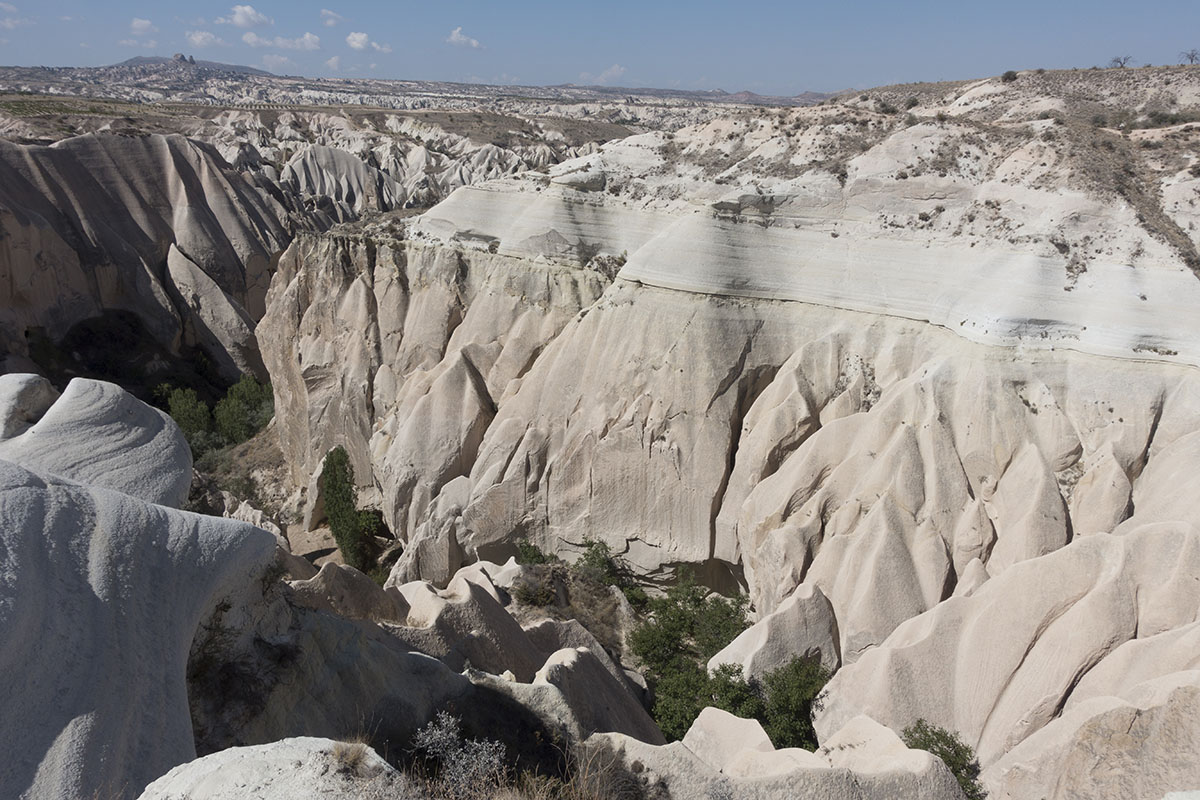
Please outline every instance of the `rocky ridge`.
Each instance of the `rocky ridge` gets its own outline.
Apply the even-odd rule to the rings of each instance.
[[[923,673],[938,698],[925,715],[979,747],[993,792],[1043,785],[1131,707],[1144,714],[1186,691],[1190,661],[1143,676],[1146,686],[1099,684],[1069,713],[1079,677],[1119,669],[1109,654],[1158,635],[1182,636],[1192,622],[1184,595],[1163,588],[1181,613],[1097,633],[1098,646],[1065,651],[1013,599],[1042,597],[1056,615],[1077,599],[1066,582],[1028,578],[1041,569],[1089,580],[1090,553],[1115,537],[1134,551],[1190,552],[1195,534],[1192,510],[1174,498],[1197,422],[1196,265],[1196,90],[1200,72],[1183,68],[1145,73],[1164,87],[1112,128],[1092,111],[1126,104],[1136,85],[1112,93],[1107,75],[1037,76],[914,89],[908,115],[886,107],[888,92],[806,110],[735,116],[676,131],[633,136],[550,170],[465,188],[408,224],[384,220],[298,241],[280,263],[259,338],[288,343],[266,356],[289,421],[281,439],[297,484],[309,482],[326,444],[345,444],[363,481],[380,488],[387,523],[408,544],[389,583],[421,577],[443,584],[466,562],[507,557],[519,538],[568,557],[590,539],[605,542],[653,583],[688,565],[714,588],[746,588],[762,626],[727,657],[751,673],[776,650],[815,653],[842,669],[830,688],[827,738],[862,711],[899,730],[925,708],[892,709]],[[993,648],[972,643],[961,655],[910,647],[908,641],[942,642],[985,597],[996,603],[984,616],[1032,625],[1028,637],[994,634],[1019,654],[1041,641],[1061,659],[1063,678],[1051,694],[1017,668],[987,680],[1006,694],[994,701],[942,692],[973,657],[1006,670]],[[1106,587],[1142,586],[1137,557],[1113,556],[1082,616],[1115,621],[1101,609],[1129,601]],[[1055,756],[992,769],[1042,728]],[[1188,788],[1190,773],[1177,763],[1157,776],[1163,788]],[[1003,588],[1022,579],[1038,582],[1039,592]],[[1057,97],[1046,88],[1070,79],[1072,90]],[[1176,753],[1162,738],[1144,747]]]
[[[1194,790],[1198,529],[1191,497],[1198,421],[1196,299],[1197,70],[1027,74],[1005,79],[877,90],[814,109],[748,112],[626,138],[557,164],[461,188],[420,217],[380,212],[412,191],[372,159],[400,117],[232,114],[214,126],[235,167],[179,137],[134,137],[146,153],[201,149],[222,177],[196,200],[238,181],[294,226],[257,313],[231,316],[202,303],[191,314],[213,337],[244,338],[249,318],[276,392],[276,431],[295,486],[308,491],[307,525],[319,522],[321,458],[341,444],[405,550],[383,588],[347,566],[315,567],[289,553],[287,540],[249,524],[174,511],[192,477],[187,449],[172,423],[109,384],[75,381],[61,394],[33,375],[0,380],[0,454],[7,479],[0,612],[0,659],[17,665],[70,652],[162,679],[102,688],[103,714],[74,713],[95,701],[70,669],[37,669],[4,708],[62,707],[7,749],[22,754],[0,774],[3,792],[32,797],[111,792],[128,796],[193,755],[219,753],[164,777],[171,786],[209,785],[228,763],[267,793],[290,791],[279,757],[330,765],[331,741],[285,742],[264,752],[229,748],[302,736],[343,738],[368,727],[383,751],[402,746],[441,707],[458,708],[469,731],[501,738],[527,764],[546,763],[554,736],[604,747],[621,765],[678,796],[960,797],[955,780],[938,760],[904,747],[895,733],[920,717],[957,732],[978,752],[993,797],[1062,797]],[[609,545],[648,584],[669,583],[685,566],[716,590],[748,592],[757,624],[713,659],[755,676],[800,653],[839,670],[818,705],[819,751],[776,750],[758,725],[708,709],[679,744],[664,745],[621,665],[580,626],[515,619],[508,592],[522,569],[508,559],[521,539],[568,558],[594,540]],[[237,302],[173,236],[191,225],[166,226],[165,272],[140,255],[144,271],[200,296],[206,274],[232,309]],[[28,149],[57,181],[58,150],[111,149],[110,134]],[[132,202],[155,188],[116,193],[143,232],[166,206]],[[483,152],[480,176],[507,157],[465,143],[459,155]],[[75,587],[42,604],[31,584]],[[147,706],[173,711],[152,721],[118,711]],[[171,584],[168,614],[143,602]],[[55,650],[30,638],[33,629],[54,631]],[[313,790],[344,791],[343,774]],[[268,526],[251,508],[231,512]]]

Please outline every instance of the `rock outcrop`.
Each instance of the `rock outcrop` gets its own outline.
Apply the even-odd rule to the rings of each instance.
[[[61,396],[45,378],[28,374],[0,375],[0,428],[0,458],[39,472],[52,474],[87,485],[115,490],[146,502],[177,508],[184,506],[192,479],[192,457],[187,442],[174,422],[165,413],[144,404],[111,383],[81,379],[72,379]]]
[[[912,119],[889,113],[878,97],[771,115],[735,115],[677,131],[632,136],[549,170],[462,188],[410,223],[395,218],[297,242],[276,277],[259,338],[281,343],[265,354],[290,420],[282,436],[297,486],[307,484],[328,448],[344,443],[362,483],[379,487],[385,519],[407,546],[388,583],[448,583],[464,562],[507,559],[520,539],[567,556],[591,540],[604,542],[648,582],[667,582],[685,565],[715,589],[747,590],[759,625],[722,657],[754,675],[795,655],[813,655],[842,670],[831,685],[820,731],[825,743],[863,713],[898,731],[920,716],[964,735],[989,768],[1042,729],[1069,743],[1079,725],[1054,727],[1089,696],[1147,710],[1156,706],[1117,677],[1124,669],[1148,682],[1191,669],[1185,662],[1159,671],[1103,665],[1122,649],[1193,624],[1191,480],[1200,424],[1200,328],[1188,310],[1200,301],[1194,146],[1186,130],[1155,134],[1095,128],[1092,109],[1135,96],[1094,76],[1027,77],[1029,81],[984,81],[917,91]],[[1166,92],[1173,107],[1194,108],[1197,72],[1179,72]]]
[[[763,617],[710,659],[708,666],[710,672],[723,664],[735,664],[741,667],[745,679],[758,678],[798,657],[815,660],[831,672],[836,671],[840,664],[839,641],[833,607],[818,587],[802,584],[773,612]]]
[[[989,767],[1043,729],[1055,728],[1058,738],[1087,735],[1076,729],[1088,724],[1098,702],[1110,709],[1140,684],[1174,675],[1190,679],[1197,657],[1194,631],[1200,606],[1200,536],[1193,525],[1179,522],[1144,525],[1120,536],[1097,534],[1079,539],[1055,553],[1014,565],[967,597],[954,598],[903,624],[882,643],[833,678],[814,724],[822,741],[857,714],[867,714],[898,731],[919,718],[958,732],[977,750],[982,765]]]
[[[661,782],[671,797],[724,797],[740,800],[754,798],[850,799],[887,797],[929,800],[959,800],[963,795],[954,777],[942,762],[924,751],[907,749],[894,732],[864,716],[851,721],[834,739],[816,753],[800,749],[775,749],[757,721],[741,719],[709,707],[697,718],[682,741],[664,746],[651,746],[615,734],[595,738],[609,746],[623,764],[642,772],[651,783]]]
[[[226,378],[262,370],[250,320],[261,316],[274,258],[288,242],[285,207],[232,171],[213,148],[180,136],[88,134],[46,146],[20,145],[0,141],[0,312],[0,350],[9,355],[42,358],[35,340],[61,341],[77,323],[124,311],[134,316],[143,336],[175,356],[186,346],[201,347]],[[119,356],[127,360],[136,355],[125,349]]]
[[[1200,671],[1176,672],[1139,685],[1117,697],[1098,697],[1075,704],[1059,717],[1012,749],[982,774],[981,779],[991,797],[1000,799],[1035,797],[1048,799],[1093,797],[1189,797],[1200,787],[1200,768],[1194,756],[1200,744],[1195,722],[1200,698]]]
[[[365,800],[388,800],[414,796],[408,781],[367,745],[299,736],[263,745],[231,748],[176,767],[146,788],[139,800],[247,800],[250,796],[260,800],[285,800],[356,797]]]
[[[0,667],[8,678],[0,692],[6,719],[22,721],[0,731],[6,758],[0,769],[0,794],[13,798],[130,797],[169,768],[196,757],[185,676],[193,636],[219,603],[251,589],[274,557],[275,538],[246,524],[175,511],[111,489],[87,486],[0,460],[0,592]]]

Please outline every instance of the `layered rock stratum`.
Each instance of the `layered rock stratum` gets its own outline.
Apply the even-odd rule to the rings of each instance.
[[[939,760],[905,747],[897,734],[919,718],[956,732],[977,752],[992,797],[1147,796],[1195,789],[1200,529],[1192,492],[1200,444],[1200,334],[1192,309],[1200,298],[1200,70],[1166,69],[1018,73],[1016,79],[886,87],[810,108],[705,107],[692,118],[665,102],[655,123],[571,137],[561,128],[452,132],[452,121],[374,110],[232,108],[171,121],[194,137],[89,132],[51,144],[0,144],[14,181],[4,186],[11,307],[4,331],[10,369],[44,357],[47,310],[79,324],[116,311],[135,315],[168,358],[198,346],[231,374],[262,367],[274,386],[279,444],[293,487],[306,493],[305,528],[321,522],[320,469],[328,451],[343,445],[360,484],[404,547],[383,587],[345,565],[315,567],[288,552],[287,540],[249,524],[178,512],[192,475],[185,443],[170,421],[109,384],[76,380],[60,392],[33,375],[0,381],[0,453],[6,477],[0,663],[42,665],[1,704],[40,724],[0,775],[0,790],[19,796],[137,792],[175,766],[150,793],[203,784],[225,797],[242,774],[281,795],[292,791],[283,759],[326,764],[336,740],[367,724],[383,743],[401,747],[447,703],[462,711],[464,723],[540,760],[554,735],[601,745],[618,763],[678,796],[960,797],[957,783]],[[799,654],[838,671],[817,704],[818,752],[775,748],[758,725],[708,709],[680,743],[664,744],[621,662],[578,624],[517,621],[509,592],[522,568],[508,560],[522,540],[570,559],[593,541],[607,544],[652,589],[688,570],[716,591],[748,593],[755,624],[712,660],[757,678]],[[80,670],[95,662],[159,680],[81,689]],[[226,692],[228,674],[258,676],[240,694]],[[343,791],[347,782],[326,773],[318,791]],[[122,164],[161,165],[129,179]],[[30,634],[50,629],[57,650]],[[172,713],[138,717],[147,703]]]
[[[961,733],[979,752],[992,791],[1052,785],[1068,760],[1100,744],[1122,708],[1140,716],[1185,693],[1191,661],[1171,662],[1128,685],[1097,679],[1093,694],[1077,694],[1090,674],[1122,674],[1110,655],[1161,635],[1180,636],[1194,620],[1186,592],[1196,523],[1182,475],[1198,420],[1197,235],[1197,72],[1180,68],[1139,74],[1021,73],[1017,80],[882,89],[814,109],[736,115],[680,130],[635,135],[548,170],[464,188],[408,224],[381,221],[299,238],[280,261],[259,333],[286,421],[281,440],[298,485],[309,484],[328,448],[344,444],[365,484],[379,487],[388,524],[408,544],[390,583],[422,577],[444,584],[464,562],[506,557],[521,538],[568,557],[590,539],[606,543],[653,583],[688,565],[713,587],[748,590],[760,626],[724,657],[756,675],[790,654],[812,654],[843,670],[829,688],[826,739],[861,712],[899,730],[920,715]],[[1160,769],[1130,754],[1122,781],[1155,770],[1160,788],[1189,788],[1195,779],[1180,759]],[[1130,615],[1153,586],[1176,614]],[[1056,755],[1017,746],[1043,727]],[[1042,647],[1056,659],[1053,675],[1022,658]],[[1028,627],[986,633],[975,618]],[[1144,748],[1174,751],[1167,731]],[[956,629],[975,636],[955,650]],[[1085,619],[1096,641],[1078,640]],[[965,676],[960,702],[953,675]]]

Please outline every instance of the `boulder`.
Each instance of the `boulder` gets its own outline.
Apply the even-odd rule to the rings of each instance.
[[[705,764],[719,771],[724,771],[728,761],[744,750],[772,753],[775,749],[769,737],[756,720],[743,719],[720,709],[708,707],[703,710],[689,728],[682,741],[683,745]]]
[[[178,766],[145,788],[139,800],[250,800],[312,800],[354,797],[364,800],[388,800],[416,795],[408,780],[365,744],[310,737],[296,737],[261,745],[230,748]]]
[[[762,678],[765,674],[786,664],[794,658],[815,659],[833,673],[840,665],[838,629],[831,604],[818,587],[802,583],[776,610],[755,623],[709,660],[707,668],[711,671],[726,663],[739,665],[745,678]]]
[[[774,750],[757,722],[742,720],[712,708],[703,711],[683,741],[656,747],[619,734],[594,735],[588,744],[607,748],[620,765],[638,774],[643,783],[662,785],[671,797],[720,797],[735,800],[769,800],[791,798],[802,800],[873,800],[884,797],[929,800],[960,800],[963,796],[955,778],[940,760],[923,751],[907,750],[893,732],[866,718],[855,720],[838,736],[834,747],[812,752],[796,749]]]
[[[382,589],[369,577],[353,567],[329,563],[325,563],[316,575],[306,580],[292,581],[290,585],[297,604],[313,608],[324,609],[351,619],[367,619],[403,625],[407,619],[409,606],[402,594],[394,588]]]
[[[0,669],[8,678],[0,689],[0,705],[7,719],[24,722],[0,728],[0,746],[7,755],[0,769],[0,796],[51,800],[64,797],[133,797],[156,776],[196,756],[185,675],[194,636],[219,603],[259,590],[259,579],[272,562],[276,544],[272,535],[244,523],[181,512],[105,488],[90,487],[3,461],[0,465],[0,565]],[[112,483],[138,474],[133,483],[142,487],[145,464],[133,464],[127,472],[113,462]],[[87,439],[76,439],[75,452],[87,450]],[[46,454],[62,463],[71,451]],[[124,434],[134,444],[143,438],[133,430]],[[131,447],[126,456],[138,461],[138,448]],[[107,443],[101,438],[96,449],[103,454]]]
[[[3,376],[0,394],[23,422],[9,429],[15,431],[27,423],[27,427],[0,440],[0,458],[13,461],[35,471],[53,474],[88,485],[112,489],[148,502],[178,508],[186,502],[192,476],[191,451],[178,426],[164,413],[143,403],[114,384],[79,378],[72,379],[62,394],[50,404],[50,384],[35,376]],[[30,406],[28,398],[35,391],[39,400]]]
[[[552,654],[535,676],[533,683],[554,686],[561,692],[565,703],[569,706],[584,736],[597,732],[619,732],[651,744],[664,744],[665,740],[660,730],[631,692],[627,689],[625,681],[614,677],[603,662],[588,648],[566,648]]]

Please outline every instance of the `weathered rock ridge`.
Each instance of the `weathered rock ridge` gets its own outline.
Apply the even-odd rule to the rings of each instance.
[[[136,315],[153,341],[175,354],[185,344],[202,346],[226,374],[262,370],[252,333],[253,320],[261,315],[273,258],[288,241],[285,209],[230,169],[213,149],[177,135],[116,136],[99,134],[68,139],[48,147],[0,144],[0,224],[4,233],[0,256],[0,345],[8,354],[28,355],[33,331],[56,341],[76,323],[110,311],[126,311]]]
[[[462,189],[409,224],[388,220],[296,241],[273,283],[259,338],[283,343],[266,356],[286,418],[280,433],[298,485],[309,484],[326,450],[345,444],[362,483],[379,487],[388,524],[408,543],[390,584],[424,578],[443,585],[463,562],[506,557],[520,538],[568,556],[588,538],[605,542],[653,582],[688,564],[715,588],[746,587],[761,625],[724,656],[756,675],[793,652],[843,668],[830,690],[823,741],[864,711],[897,731],[920,715],[961,732],[980,752],[995,790],[1045,785],[1130,713],[1160,714],[1168,730],[1146,747],[1163,749],[1180,724],[1165,698],[1185,702],[1189,659],[1129,683],[1097,677],[1092,716],[1071,716],[1070,705],[1115,650],[1182,634],[1194,621],[1193,511],[1185,489],[1200,413],[1197,246],[1192,128],[1159,135],[1085,127],[995,80],[956,88],[943,98],[918,98],[913,121],[852,101],[818,109],[716,121],[677,132],[631,137],[549,171]],[[964,681],[961,700],[950,676],[998,669],[1043,640],[1043,627],[1074,606],[1080,619],[1060,626],[1065,637],[1093,628],[1096,642],[1044,640],[1056,668]],[[1153,588],[1176,614],[1126,615]],[[1187,789],[1187,772],[1169,770],[1157,786]],[[1019,749],[1044,732],[1055,755]],[[1196,104],[1190,77],[1174,102]],[[1032,625],[1027,635],[990,626]]]

